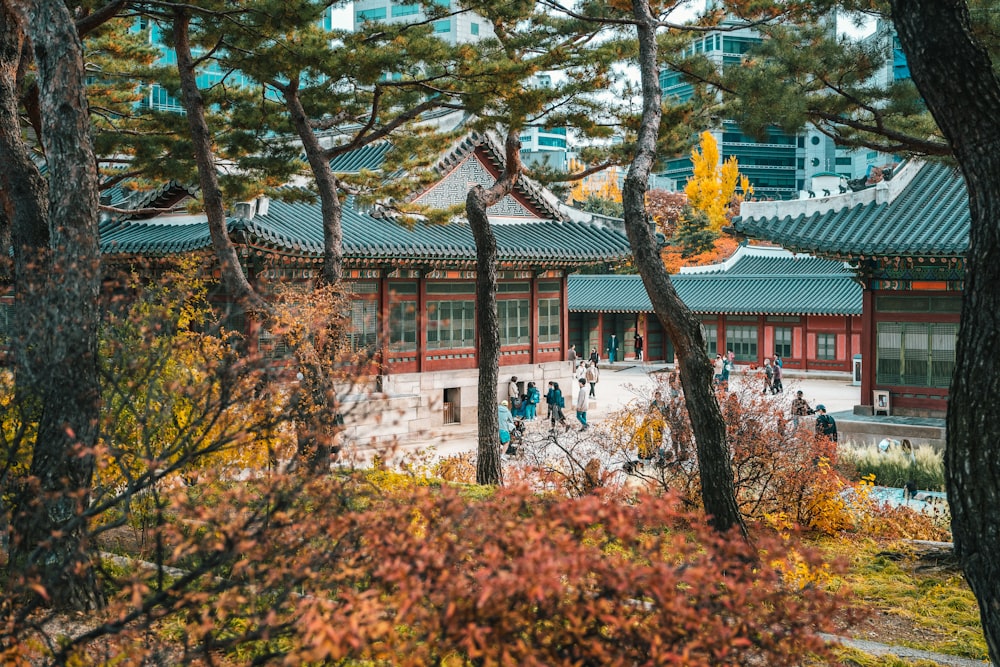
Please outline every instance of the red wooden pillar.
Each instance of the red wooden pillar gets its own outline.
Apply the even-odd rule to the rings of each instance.
[[[426,276],[428,271],[422,271],[418,284],[418,295],[416,313],[416,328],[417,332],[416,349],[416,372],[420,373],[424,371],[426,350],[427,307]]]
[[[536,363],[539,343],[538,330],[539,291],[538,287],[539,275],[539,271],[533,271],[530,286],[529,327],[529,362],[533,365]],[[566,310],[568,313],[568,304]]]
[[[569,343],[569,320],[568,297],[568,272],[564,270],[561,273],[560,319],[560,362],[567,358]]]
[[[866,287],[863,291],[861,339],[862,371],[861,405],[871,405],[872,395],[875,382],[876,342],[875,328],[874,295],[870,288]]]
[[[379,333],[378,343],[379,373],[384,375],[391,371],[391,354],[389,342],[390,334],[390,312],[388,282],[387,272],[380,269],[378,280],[378,291],[377,289]]]

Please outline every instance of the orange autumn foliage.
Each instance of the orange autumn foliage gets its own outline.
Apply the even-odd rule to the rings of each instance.
[[[668,246],[661,250],[661,256],[669,274],[677,274],[682,266],[700,266],[718,263],[730,257],[736,250],[739,244],[738,240],[729,236],[722,236],[715,240],[713,251],[699,254],[692,257],[682,258],[680,248]]]

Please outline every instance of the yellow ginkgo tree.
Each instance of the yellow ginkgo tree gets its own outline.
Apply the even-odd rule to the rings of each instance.
[[[708,220],[708,226],[711,231],[718,233],[726,223],[736,205],[752,193],[752,188],[746,176],[739,174],[739,166],[735,156],[731,156],[720,164],[720,155],[717,141],[711,133],[706,131],[702,133],[698,147],[693,149],[691,155],[693,167],[693,174],[686,184],[685,189],[691,207],[705,215]]]

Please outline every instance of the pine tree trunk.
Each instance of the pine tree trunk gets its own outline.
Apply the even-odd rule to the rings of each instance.
[[[911,74],[934,117],[952,147],[964,175],[968,191],[971,216],[969,248],[966,258],[965,290],[947,418],[946,479],[956,554],[979,604],[983,628],[993,663],[1000,661],[1000,527],[1000,457],[996,456],[1000,435],[1000,422],[994,417],[1000,400],[1000,359],[995,352],[1000,344],[1000,326],[996,323],[1000,305],[1000,183],[1000,86],[988,53],[971,32],[967,3],[953,0],[891,0],[892,14]]]
[[[30,317],[18,317],[17,326],[28,326],[35,346],[28,354],[20,381],[40,403],[38,427],[28,478],[20,492],[12,527],[14,538],[11,559],[15,572],[39,579],[54,607],[86,610],[101,606],[103,598],[91,565],[95,554],[89,542],[86,517],[94,468],[92,448],[97,441],[100,405],[97,353],[100,275],[97,219],[98,185],[86,98],[82,45],[65,4],[57,0],[11,0],[7,3],[32,45],[38,77],[42,138],[49,174],[47,210],[49,250],[40,266],[33,266],[29,285],[31,300]],[[14,222],[27,236],[36,239],[42,220]],[[24,193],[24,202],[32,203],[38,191]],[[32,183],[31,170],[24,170],[22,183]]]
[[[324,257],[323,272],[324,280],[330,284],[337,284],[343,277],[343,252],[342,207],[338,193],[338,182],[331,168],[329,160],[312,128],[298,93],[297,81],[292,81],[282,89],[291,119],[301,140],[315,180],[320,197],[324,236]]]
[[[508,128],[505,146],[506,161],[504,170],[490,189],[476,186],[469,191],[466,203],[466,213],[476,242],[477,258],[476,293],[478,379],[478,429],[477,484],[503,484],[500,453],[499,422],[496,402],[499,371],[500,343],[496,295],[497,291],[497,251],[496,242],[486,210],[509,194],[521,172],[519,132],[514,128]]]
[[[223,286],[231,298],[249,311],[270,312],[267,304],[255,292],[247,280],[228,231],[224,204],[213,157],[212,136],[206,121],[204,100],[197,86],[196,75],[196,65],[192,56],[189,38],[190,18],[188,10],[179,8],[175,11],[174,32],[174,47],[184,107],[190,130],[193,150],[198,169],[202,199],[214,250],[220,266]]]
[[[643,100],[643,110],[636,152],[625,179],[623,193],[625,226],[636,265],[641,275],[655,312],[677,351],[686,404],[696,440],[703,504],[713,526],[721,532],[737,527],[745,537],[746,528],[736,500],[725,425],[712,384],[712,365],[706,354],[700,322],[678,297],[658,252],[656,241],[649,227],[645,201],[649,175],[654,161],[661,118],[662,95],[658,78],[656,28],[647,0],[633,0],[633,12],[636,20],[640,49],[640,69]]]

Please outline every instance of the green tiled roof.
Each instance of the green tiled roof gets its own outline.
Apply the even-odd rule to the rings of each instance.
[[[967,250],[970,218],[967,193],[963,178],[955,169],[946,165],[926,163],[912,166],[920,169],[891,201],[875,201],[809,214],[763,217],[753,217],[750,213],[733,221],[732,226],[737,232],[750,238],[769,240],[790,250],[831,257],[854,258],[877,256],[963,256]],[[831,198],[829,202],[850,201],[858,192]],[[754,211],[752,205],[745,210]]]
[[[380,169],[388,152],[391,148],[391,144],[387,141],[381,141],[335,156],[331,162],[331,167],[334,173],[342,174],[347,173],[357,173],[363,170],[374,171]]]
[[[712,270],[701,273],[684,273],[671,276],[671,280],[680,297],[693,312],[719,314],[850,315],[860,315],[862,308],[862,289],[853,279],[853,273],[841,263],[812,257],[741,257],[726,270]],[[652,305],[639,275],[571,275],[568,280],[569,312],[593,312],[626,313],[652,312]]]
[[[420,224],[408,229],[389,219],[373,217],[345,207],[342,220],[344,258],[348,261],[407,261],[434,264],[468,264],[475,261],[476,253],[473,235],[467,224],[431,225]],[[630,255],[628,240],[622,233],[590,224],[543,221],[537,222],[494,225],[499,259],[503,263],[545,265],[574,265],[621,261]],[[247,231],[252,245],[269,250],[317,259],[321,257],[323,240],[320,206],[315,203],[287,203],[275,200],[270,202],[268,214],[247,220],[229,220],[230,231]],[[163,218],[153,221],[132,221],[105,224],[100,230],[102,251],[107,254],[165,255],[212,247],[206,222],[171,224]]]

